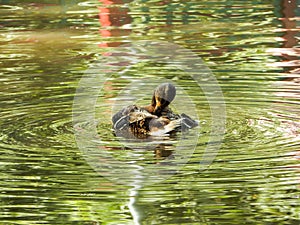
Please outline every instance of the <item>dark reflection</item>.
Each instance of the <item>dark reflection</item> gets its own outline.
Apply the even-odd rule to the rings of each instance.
[[[172,154],[173,151],[171,150],[173,147],[172,145],[168,145],[160,144],[155,148],[154,152],[156,159],[160,160],[163,159],[167,158],[171,159],[175,157]],[[164,163],[163,161],[160,163]]]
[[[282,29],[279,30],[284,33],[282,37],[283,45],[278,49],[273,50],[274,54],[280,56],[282,60],[281,62],[277,62],[273,65],[280,67],[283,67],[285,70],[285,72],[294,73],[300,73],[299,67],[300,63],[299,56],[300,58],[300,52],[297,47],[299,43],[299,23],[297,19],[300,16],[299,11],[299,6],[296,0],[277,0],[276,5],[280,12],[279,19],[282,23]],[[287,78],[284,80],[292,80],[296,78]]]
[[[283,48],[292,48],[298,45],[299,42],[297,37],[299,33],[297,24],[297,20],[296,17],[300,15],[295,15],[297,11],[299,14],[299,10],[297,3],[297,1],[293,0],[282,0],[282,15],[283,17],[279,19],[282,21],[285,33],[283,36],[284,40]],[[299,58],[296,56],[291,56],[285,55],[282,57],[288,60],[295,60]]]
[[[130,137],[127,135],[121,134],[123,135],[117,134],[115,134],[119,137],[118,140],[127,147],[124,148],[130,151],[145,151],[153,150],[154,156],[157,161],[153,161],[150,163],[157,163],[166,165],[169,164],[169,165],[174,164],[175,166],[174,162],[166,161],[163,160],[165,159],[175,159],[173,155],[174,150],[177,146],[174,144],[169,143],[172,142],[176,143],[176,142],[178,138],[179,137],[174,134],[171,136],[166,137],[162,138],[156,137],[137,136],[135,135]],[[107,148],[107,150],[119,150],[119,148]],[[135,139],[138,138],[139,140]]]

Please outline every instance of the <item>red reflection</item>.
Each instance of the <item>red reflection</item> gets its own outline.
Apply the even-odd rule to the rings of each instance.
[[[132,18],[129,14],[129,9],[125,7],[121,7],[122,4],[130,2],[131,1],[117,0],[100,0],[98,1],[102,2],[102,6],[98,8],[99,10],[99,21],[101,26],[100,31],[99,31],[102,37],[105,38],[109,39],[111,37],[116,37],[127,36],[131,33],[131,29],[125,29],[123,26],[132,22]],[[109,41],[99,44],[99,47],[114,47],[118,46],[122,44],[122,42],[114,42]]]

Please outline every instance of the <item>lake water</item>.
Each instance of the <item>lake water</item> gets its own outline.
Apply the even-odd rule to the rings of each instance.
[[[214,1],[152,0],[89,0],[64,0],[34,1],[0,0],[0,59],[0,155],[0,224],[169,224],[300,224],[300,101],[299,0],[257,0],[249,1],[227,0]],[[198,120],[200,125],[192,130],[172,136],[129,139],[115,136],[111,129],[111,115],[125,105],[135,103],[142,105],[149,103],[154,87],[163,82],[172,82],[177,88],[177,95],[171,106],[177,113],[185,113]]]

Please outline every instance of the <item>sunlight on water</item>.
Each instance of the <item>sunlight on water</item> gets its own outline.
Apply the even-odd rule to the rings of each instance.
[[[195,1],[94,0],[36,1],[0,0],[0,31],[0,100],[1,104],[0,121],[0,172],[1,224],[197,224],[300,224],[300,169],[299,162],[300,156],[299,55],[299,1],[294,0],[254,1]],[[146,58],[137,47],[119,57],[124,60],[99,70],[90,70],[94,63],[109,65],[113,52],[124,45],[133,46],[140,41],[161,41],[175,44],[191,51],[202,59],[217,80],[223,93],[226,106],[226,132],[216,158],[207,170],[201,171],[199,165],[210,139],[212,120],[212,109],[204,89],[170,57],[159,58],[157,52],[153,53],[152,59],[161,60],[169,59],[170,63],[142,61]],[[125,104],[132,102],[142,105],[150,104],[154,87],[164,81],[172,82],[177,86],[178,94],[171,106],[177,113],[185,113],[199,120],[200,126],[186,133],[180,133],[174,136],[129,142],[114,135],[112,131],[111,116]],[[101,82],[105,80],[102,92],[96,82],[92,88],[99,92],[94,110],[96,120],[73,125],[72,116],[74,96],[80,81],[87,71]],[[83,131],[92,126],[96,128],[97,135],[85,140],[87,152],[96,146],[90,153],[95,164],[91,164],[76,142],[74,133]],[[110,165],[102,152],[108,152],[116,161]],[[195,148],[191,150],[191,140],[197,136]],[[109,179],[112,173],[116,177]]]

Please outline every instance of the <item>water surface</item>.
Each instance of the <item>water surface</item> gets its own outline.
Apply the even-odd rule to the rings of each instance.
[[[0,8],[1,19],[0,26],[0,93],[1,110],[0,115],[0,208],[0,224],[299,224],[300,220],[299,117],[299,1],[294,0],[218,1],[92,1],[18,1],[2,0]],[[129,67],[124,64],[115,65],[116,70],[108,76],[107,67],[91,72],[101,83],[105,78],[105,84],[97,99],[94,110],[96,120],[74,126],[72,118],[73,102],[80,81],[95,62],[102,64],[116,49],[125,44],[130,45],[144,40],[169,42],[190,50],[203,60],[217,80],[222,90],[226,107],[226,132],[217,156],[208,169],[199,171],[199,164],[209,141],[212,119],[210,106],[206,95],[184,70],[156,62],[139,62]],[[115,137],[111,130],[110,116],[124,104],[123,100],[146,104],[150,101],[153,87],[164,81],[171,81],[181,90],[172,105],[175,110],[189,114],[198,118],[201,126],[189,132],[172,137],[131,142]],[[86,144],[93,147],[94,164],[78,146],[74,134],[74,129],[85,129],[90,126],[96,126],[98,136],[95,142]],[[103,157],[103,150],[121,162],[98,170],[110,161]],[[179,149],[180,144],[186,146],[197,137],[195,147]],[[94,146],[99,146],[99,153],[94,151]],[[187,97],[191,103],[185,107]],[[98,90],[100,84],[95,84],[94,88]]]

